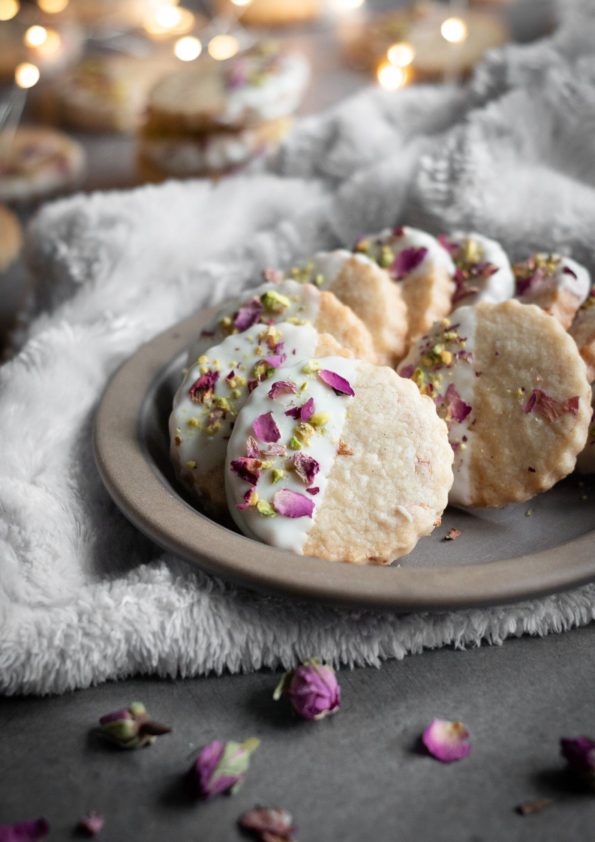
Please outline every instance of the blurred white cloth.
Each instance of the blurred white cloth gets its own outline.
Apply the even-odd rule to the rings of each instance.
[[[145,340],[197,309],[259,280],[259,271],[267,265],[285,265],[316,250],[352,242],[359,234],[402,221],[434,230],[468,226],[500,239],[514,257],[536,247],[570,249],[575,257],[595,269],[595,10],[590,0],[562,2],[566,22],[550,39],[530,46],[508,46],[489,57],[466,90],[418,86],[395,95],[369,89],[329,113],[304,120],[274,159],[249,174],[214,185],[198,182],[71,198],[45,207],[32,226],[28,251],[37,276],[38,298],[20,337],[21,351],[0,370],[0,685],[2,692],[59,692],[137,673],[171,676],[284,665],[315,655],[342,664],[373,664],[430,647],[500,642],[508,636],[558,631],[591,621],[595,615],[595,586],[517,606],[431,615],[353,612],[252,594],[200,573],[165,553],[137,532],[111,503],[94,470],[90,434],[93,411],[111,372]]]

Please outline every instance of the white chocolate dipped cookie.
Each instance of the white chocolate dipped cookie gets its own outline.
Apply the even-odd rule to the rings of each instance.
[[[394,366],[404,356],[408,331],[407,309],[403,300],[400,287],[392,282],[387,273],[375,261],[363,254],[356,254],[344,249],[317,253],[309,260],[291,269],[287,276],[299,281],[315,284],[319,289],[331,292],[355,313],[368,328],[374,344],[378,363]],[[355,354],[369,359],[368,355]]]
[[[355,252],[367,256],[379,264],[399,286],[407,308],[408,322],[408,342],[412,341],[429,329],[432,324],[450,311],[452,297],[455,287],[453,279],[455,268],[449,255],[435,238],[426,232],[407,226],[400,226],[360,238],[353,248]]]
[[[164,77],[154,87],[149,96],[147,130],[150,136],[186,133],[203,133],[220,129],[240,130],[285,118],[293,114],[299,105],[309,77],[309,69],[306,60],[298,53],[283,52],[274,42],[260,42],[248,50],[226,61],[214,61],[208,56],[202,57],[192,64]]]
[[[9,135],[3,144],[4,135],[0,132],[0,201],[28,201],[38,199],[61,191],[75,185],[82,175],[85,164],[85,158],[82,146],[63,133],[48,128],[24,126]]]
[[[559,320],[565,329],[569,329],[578,310],[588,297],[591,285],[590,274],[586,268],[570,258],[553,253],[535,253],[525,260],[512,265],[516,288],[516,297],[523,303],[535,304]]]
[[[591,391],[586,377],[585,366],[574,343],[559,323],[537,307],[510,300],[497,304],[482,302],[473,307],[462,307],[433,327],[431,331],[417,342],[399,368],[400,375],[414,379],[422,393],[433,398],[439,415],[446,420],[454,453],[454,481],[449,500],[454,505],[498,507],[526,500],[550,488],[574,469],[577,455],[585,447],[591,412]]]
[[[452,309],[475,304],[481,301],[495,303],[512,298],[515,293],[515,282],[509,259],[500,244],[494,240],[474,232],[457,231],[447,235],[439,235],[438,240],[451,257],[456,267],[454,278],[456,287],[452,299]]]
[[[314,286],[291,280],[285,280],[279,283],[267,283],[245,291],[242,295],[227,302],[211,321],[202,330],[200,335],[189,351],[189,364],[194,364],[198,356],[211,346],[221,341],[228,335],[241,333],[256,324],[270,325],[282,322],[298,325],[310,324],[320,333],[327,333],[333,336],[339,344],[355,356],[372,361],[376,361],[376,354],[370,334],[366,327],[356,315],[330,292],[320,291]]]
[[[391,369],[352,359],[329,357],[280,368],[269,383],[258,386],[238,416],[228,448],[226,464],[226,482],[229,508],[239,528],[247,535],[298,554],[362,564],[387,564],[411,551],[421,536],[428,534],[439,524],[452,480],[452,455],[444,422],[437,417],[432,403]]]
[[[572,324],[569,332],[576,343],[580,353],[587,367],[587,375],[590,382],[595,381],[595,286],[592,287],[586,300],[579,310]]]
[[[242,333],[229,336],[203,353],[187,372],[175,395],[169,423],[171,456],[178,476],[197,498],[216,512],[225,508],[224,465],[227,443],[238,413],[250,394],[260,382],[269,381],[279,367],[288,361],[307,359],[316,354],[348,354],[331,336],[319,333],[311,324],[301,326],[282,323],[276,325],[255,324]]]

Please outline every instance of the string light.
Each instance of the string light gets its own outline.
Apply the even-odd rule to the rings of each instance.
[[[387,61],[381,64],[377,70],[377,79],[382,88],[388,91],[395,91],[403,87],[407,82],[407,74],[404,69]]]
[[[48,32],[46,28],[40,25],[33,25],[26,30],[23,40],[26,46],[31,47],[39,47],[47,41],[48,36]]]
[[[450,17],[443,21],[440,29],[442,37],[449,43],[460,43],[466,40],[468,32],[468,28],[466,23],[462,18],[454,17]]]
[[[37,66],[31,63],[26,62],[18,65],[15,71],[15,81],[18,87],[25,89],[31,88],[36,85],[40,78],[40,72]]]
[[[415,51],[412,45],[406,42],[400,42],[395,44],[394,44],[388,49],[387,54],[388,61],[393,65],[400,67],[407,67],[412,63],[415,57]]]
[[[191,36],[185,36],[177,40],[174,47],[174,53],[176,57],[182,61],[188,62],[197,59],[200,55],[202,51],[202,46],[201,42],[198,38]]]
[[[20,5],[19,0],[0,0],[0,21],[9,21],[17,15],[20,9]]]
[[[65,10],[69,3],[69,0],[37,0],[39,8],[44,12],[50,14],[57,14]]]
[[[216,60],[225,60],[234,56],[239,51],[239,41],[235,36],[227,34],[220,34],[213,37],[209,42],[208,47],[208,51],[211,57]]]
[[[164,37],[187,34],[194,26],[195,20],[193,13],[190,10],[167,3],[163,3],[156,7],[144,22],[144,28],[151,35]]]

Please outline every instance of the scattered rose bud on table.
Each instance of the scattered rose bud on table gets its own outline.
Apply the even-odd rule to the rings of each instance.
[[[584,736],[560,739],[560,747],[562,756],[567,760],[569,770],[581,777],[589,786],[595,788],[595,741],[588,737]]]
[[[201,798],[208,799],[226,793],[235,794],[242,784],[249,767],[251,755],[260,744],[260,740],[252,738],[240,743],[231,741],[226,743],[218,740],[212,741],[201,750],[191,769],[191,773],[194,777],[198,794]]]
[[[283,696],[287,696],[294,711],[297,715],[307,720],[317,720],[322,719],[339,709],[341,696],[340,687],[334,670],[329,666],[321,664],[317,659],[310,659],[300,666],[284,675],[274,692],[273,697],[277,701]]]
[[[0,825],[0,842],[33,842],[46,837],[49,833],[50,828],[48,822],[43,818],[35,820],[19,822],[9,825]]]
[[[144,747],[152,744],[158,736],[169,733],[171,729],[152,720],[149,716],[143,704],[139,702],[134,702],[128,708],[115,711],[100,718],[97,733],[120,748],[133,749]]]
[[[428,752],[435,758],[441,762],[448,763],[460,760],[469,755],[471,748],[469,730],[460,722],[434,719],[423,732],[422,741]]]
[[[80,820],[77,827],[82,832],[93,837],[99,834],[103,828],[105,821],[104,817],[97,813],[92,811]]]
[[[295,839],[293,835],[297,830],[293,825],[293,819],[290,813],[282,808],[268,808],[259,806],[242,814],[238,820],[239,827],[252,833],[263,842],[272,842],[272,840],[286,840],[290,842]]]

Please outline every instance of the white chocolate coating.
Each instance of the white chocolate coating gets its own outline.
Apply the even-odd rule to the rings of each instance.
[[[337,449],[352,398],[346,395],[338,395],[314,373],[304,373],[304,362],[279,369],[278,376],[260,385],[253,393],[238,417],[228,447],[226,463],[226,485],[228,502],[231,514],[238,526],[244,533],[274,546],[300,554],[323,500],[329,476],[337,454]],[[230,467],[232,461],[245,455],[248,438],[253,435],[252,426],[257,417],[271,412],[281,434],[278,442],[287,448],[286,455],[266,459],[273,466],[263,471],[255,488],[259,499],[271,502],[277,490],[286,489],[308,497],[307,485],[286,465],[293,454],[302,453],[315,459],[320,467],[312,485],[320,489],[318,493],[309,497],[315,506],[312,518],[306,516],[292,518],[281,515],[264,516],[254,506],[241,510],[238,506],[251,486],[239,478]],[[287,409],[302,405],[310,398],[314,399],[315,413],[328,415],[325,425],[316,429],[309,442],[298,452],[289,446],[296,427],[296,420],[284,414]],[[358,360],[327,356],[317,361],[321,368],[335,372],[354,385],[357,377]],[[294,382],[298,388],[297,394],[285,395],[273,399],[268,397],[270,386],[276,379]],[[272,468],[283,470],[285,475],[277,483],[273,482]],[[306,387],[302,392],[299,388],[305,383]]]
[[[442,270],[452,276],[455,271],[454,264],[450,255],[440,244],[438,240],[427,232],[407,226],[401,226],[393,229],[385,229],[379,233],[361,237],[355,247],[355,251],[370,255],[380,265],[387,270],[393,279],[415,278],[423,273]],[[402,278],[397,277],[392,267],[394,260],[403,252],[410,249],[425,249],[426,253],[422,260]]]
[[[569,292],[577,301],[577,306],[582,305],[588,297],[591,286],[591,277],[589,271],[583,266],[571,258],[553,253],[538,253],[522,263],[515,265],[514,269],[517,276],[517,283],[520,274],[522,284],[523,276],[530,276],[531,271],[538,271],[538,266],[532,266],[536,261],[541,262],[542,276],[535,284],[529,284],[526,291],[519,290],[518,294],[519,298],[529,297],[546,289],[557,289]]]
[[[453,298],[453,306],[458,307],[476,304],[482,301],[496,303],[513,297],[515,293],[515,282],[510,262],[501,245],[496,241],[475,232],[455,231],[447,237],[449,243],[456,247],[453,255],[457,270],[455,277],[457,289]],[[497,270],[470,277],[466,277],[466,271],[471,267],[488,263]]]
[[[474,401],[476,382],[474,351],[476,324],[476,314],[472,306],[458,308],[447,320],[437,323],[429,333],[417,340],[399,367],[398,372],[403,376],[412,377],[422,392],[429,395],[437,405],[438,414],[446,420],[450,442],[454,452],[453,474],[454,480],[449,497],[450,502],[465,505],[470,505],[470,467],[473,435],[469,432],[474,416]],[[471,409],[461,422],[450,416],[446,392],[451,386],[455,387],[457,396]],[[431,370],[436,373],[428,379],[415,372],[422,358],[435,360]],[[448,355],[443,359],[439,356],[443,353]],[[452,333],[454,339],[448,339]]]
[[[254,365],[276,352],[267,345],[267,331],[274,342],[283,342],[282,354],[286,355],[288,362],[310,358],[315,354],[319,335],[312,325],[297,326],[284,323],[270,327],[260,324],[254,325],[244,332],[227,337],[223,342],[210,348],[187,372],[175,395],[169,422],[171,457],[181,478],[192,487],[203,476],[224,463],[228,440],[239,412],[248,398],[250,384],[254,386]],[[200,376],[214,371],[219,375],[213,389],[213,396],[202,403],[192,399],[189,390]],[[273,381],[280,379],[274,373],[262,384],[265,395]],[[214,413],[223,408],[223,417],[214,421]],[[231,372],[234,376],[231,380],[225,380]]]

